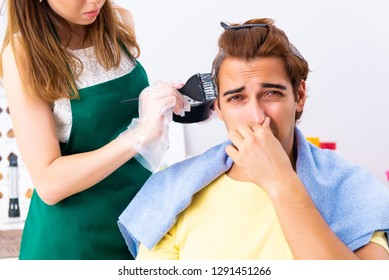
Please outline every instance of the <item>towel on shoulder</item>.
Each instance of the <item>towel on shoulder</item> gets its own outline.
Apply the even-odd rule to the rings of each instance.
[[[298,175],[324,219],[338,237],[353,251],[363,246],[369,242],[373,233],[378,230],[385,231],[389,236],[389,189],[381,182],[361,167],[349,163],[333,151],[320,149],[307,141],[301,131],[296,126],[295,133],[297,144],[297,160],[296,167]],[[136,257],[140,241],[148,250],[155,246],[176,222],[178,216],[190,203],[194,194],[199,191],[232,167],[232,161],[225,152],[225,146],[231,143],[227,141],[212,148],[200,155],[175,164],[168,168],[152,175],[119,217],[118,224],[120,230],[132,255]]]

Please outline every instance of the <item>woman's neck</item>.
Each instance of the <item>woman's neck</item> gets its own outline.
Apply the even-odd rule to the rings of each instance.
[[[91,46],[86,39],[87,27],[87,26],[78,25],[70,24],[70,31],[67,29],[61,28],[57,28],[57,32],[61,42],[61,44],[71,49],[83,49]]]

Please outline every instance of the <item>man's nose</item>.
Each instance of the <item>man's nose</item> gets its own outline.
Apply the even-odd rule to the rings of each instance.
[[[248,117],[247,121],[255,123],[262,124],[263,123],[266,116],[267,116],[266,113],[265,109],[262,103],[258,100],[253,100],[249,102],[249,105],[246,112],[248,116]]]

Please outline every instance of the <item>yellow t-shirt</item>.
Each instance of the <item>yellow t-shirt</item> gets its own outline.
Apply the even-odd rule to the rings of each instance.
[[[182,259],[186,260],[197,259],[208,260],[212,259],[245,260],[263,259],[270,260],[292,260],[293,256],[282,231],[272,203],[266,192],[261,188],[253,183],[241,182],[232,179],[224,174],[194,196],[191,204],[180,214],[176,223],[173,227],[151,251],[141,245],[136,259],[168,259],[175,260]],[[388,247],[386,240],[383,235],[374,234],[372,241],[384,246]]]
[[[137,259],[258,259],[292,259],[293,257],[282,231],[272,203],[266,192],[256,184],[236,181],[224,174],[194,196],[191,205],[181,213],[175,225],[155,247],[150,251],[141,245]]]

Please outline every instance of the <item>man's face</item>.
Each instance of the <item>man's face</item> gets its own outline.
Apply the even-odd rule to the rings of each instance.
[[[245,61],[232,58],[227,58],[222,64],[219,73],[219,97],[215,106],[219,117],[225,124],[228,130],[235,130],[240,125],[244,123],[253,123],[262,124],[267,115],[271,120],[271,128],[274,135],[278,139],[289,156],[291,156],[293,145],[293,141],[296,112],[302,112],[306,98],[305,85],[304,81],[298,89],[298,101],[295,100],[291,84],[287,74],[282,59],[271,57],[268,58],[259,58],[249,61]]]

